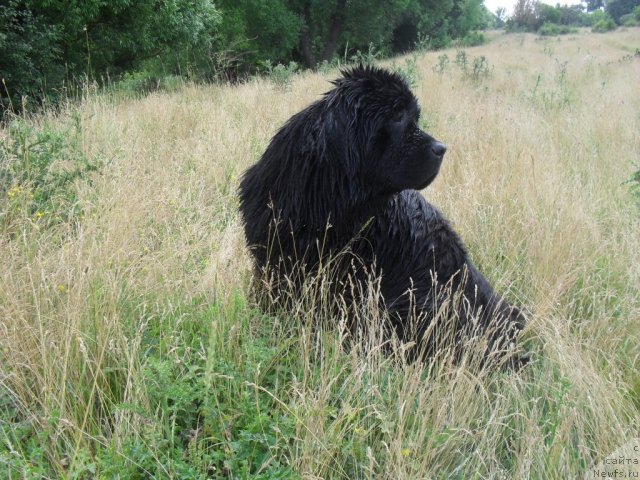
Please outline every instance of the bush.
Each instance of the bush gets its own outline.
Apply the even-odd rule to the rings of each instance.
[[[29,106],[64,98],[69,85],[74,86],[78,79],[88,78],[99,81],[105,78],[117,78],[124,73],[144,69],[145,63],[153,60],[163,65],[166,74],[193,72],[205,77],[211,69],[210,53],[222,16],[211,0],[174,0],[161,2],[150,0],[105,2],[101,0],[86,0],[81,2],[25,1],[11,0],[0,5],[0,78],[4,79],[0,92],[0,102],[5,110],[21,111],[24,103],[21,97],[30,96]]]
[[[599,20],[592,28],[592,31],[596,33],[603,33],[615,30],[617,26],[613,19],[610,17]]]
[[[640,4],[630,13],[622,16],[620,19],[620,23],[625,26],[640,26]]]
[[[21,118],[17,118],[8,125],[6,138],[0,138],[0,209],[0,230],[10,231],[14,222],[20,219],[28,219],[38,225],[46,227],[73,219],[81,213],[78,203],[74,183],[81,178],[87,179],[90,173],[98,170],[100,165],[97,160],[91,161],[83,155],[81,147],[81,137],[79,121],[62,128],[54,128],[47,124],[37,129]]]
[[[270,60],[259,62],[265,73],[275,85],[278,89],[286,90],[291,86],[292,80],[294,75],[299,68],[299,66],[296,62],[292,61],[286,66],[280,63],[274,66]]]
[[[570,27],[566,25],[560,25],[549,22],[545,23],[539,28],[537,33],[542,36],[552,36],[568,34],[577,32],[577,29]]]
[[[469,33],[462,38],[458,42],[460,47],[469,47],[481,45],[485,43],[486,39],[483,33],[475,31]]]

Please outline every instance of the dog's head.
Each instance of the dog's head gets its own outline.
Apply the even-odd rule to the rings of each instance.
[[[327,141],[336,143],[337,153],[343,155],[349,166],[363,176],[366,181],[373,182],[379,191],[391,193],[407,189],[422,189],[429,185],[437,176],[447,147],[426,133],[419,127],[420,109],[417,101],[403,78],[399,75],[380,68],[360,65],[343,71],[343,76],[334,81],[335,88],[327,93],[324,100],[324,116],[328,133]]]

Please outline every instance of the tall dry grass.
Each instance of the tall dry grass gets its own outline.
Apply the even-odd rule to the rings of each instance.
[[[87,158],[100,158],[101,172],[75,184],[82,214],[46,229],[31,213],[16,217],[0,236],[0,405],[0,473],[11,479],[30,474],[32,449],[19,441],[22,427],[45,433],[31,444],[56,476],[85,476],[93,463],[105,449],[147,473],[185,479],[164,460],[163,443],[150,440],[169,435],[154,419],[166,411],[152,401],[146,367],[152,353],[184,369],[201,357],[207,366],[201,374],[212,396],[267,398],[292,421],[294,434],[272,449],[272,459],[289,466],[292,476],[318,478],[578,478],[595,462],[640,433],[640,326],[640,211],[626,184],[640,151],[640,60],[640,30],[630,29],[606,35],[580,34],[545,41],[530,35],[498,35],[488,45],[465,49],[468,58],[487,57],[490,73],[474,81],[455,64],[456,50],[424,53],[415,58],[419,75],[415,89],[429,131],[449,147],[439,179],[423,193],[453,221],[480,268],[501,291],[531,314],[527,336],[535,361],[520,373],[475,373],[463,367],[402,365],[374,348],[343,350],[338,330],[309,328],[301,321],[312,312],[301,309],[293,319],[257,316],[248,295],[251,272],[237,211],[236,188],[240,173],[257,159],[280,124],[325,92],[336,73],[297,75],[286,91],[261,78],[238,86],[186,86],[179,91],[125,101],[109,94],[93,95],[58,112],[28,119],[31,125],[63,125],[78,119],[81,150]],[[259,372],[239,387],[215,366],[220,358],[238,367],[255,361]],[[187,460],[197,458],[203,476],[242,476],[240,472],[207,468],[205,455],[185,453]],[[261,364],[253,346],[265,341],[277,347],[268,365]],[[143,466],[125,447],[131,440],[145,446],[151,456]],[[232,457],[234,450],[212,441],[208,448]],[[451,61],[441,73],[433,69],[445,53]],[[188,325],[199,315],[205,318],[205,330]],[[257,465],[254,473],[264,473],[268,467]],[[148,344],[149,331],[160,340]]]

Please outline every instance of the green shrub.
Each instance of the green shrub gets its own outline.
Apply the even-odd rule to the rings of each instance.
[[[459,40],[459,46],[464,47],[469,47],[481,45],[485,43],[486,39],[483,33],[475,31],[469,33]]]
[[[488,59],[485,56],[475,57],[473,63],[473,69],[472,76],[473,80],[477,81],[484,77],[488,77],[490,73],[490,68]]]
[[[383,56],[383,52],[377,49],[373,43],[369,43],[368,48],[366,52],[362,52],[361,50],[357,50],[349,59],[351,63],[370,65],[373,65],[377,60]]]
[[[299,68],[299,66],[296,62],[292,61],[286,66],[280,63],[274,66],[270,60],[268,60],[260,63],[266,74],[276,87],[283,90],[287,90],[291,85],[293,76]]]
[[[445,54],[438,56],[438,64],[433,67],[434,71],[440,74],[443,74],[447,67],[450,61],[448,56]]]
[[[417,66],[417,58],[414,54],[414,56],[405,60],[405,66],[398,65],[394,63],[392,67],[393,71],[399,74],[406,81],[408,85],[412,88],[416,87],[419,79],[419,70]]]
[[[47,125],[37,128],[20,117],[11,123],[6,130],[8,134],[5,138],[0,138],[0,206],[0,228],[9,228],[15,218],[31,218],[36,224],[46,226],[69,220],[80,213],[74,184],[77,179],[86,177],[89,173],[98,169],[100,163],[89,160],[83,155],[80,142],[81,138],[79,119],[62,129]]]
[[[467,72],[468,64],[468,58],[466,52],[463,50],[459,50],[456,55],[456,57],[455,62],[462,71],[466,73]]]
[[[603,33],[615,30],[617,26],[614,20],[610,16],[606,16],[608,17],[597,21],[592,28],[592,31],[596,33]]]
[[[554,23],[546,22],[539,28],[537,33],[542,36],[552,36],[568,34],[577,32],[577,29],[570,27],[566,25],[559,25]]]
[[[638,26],[640,26],[640,21],[634,13],[632,13],[634,12],[621,16],[620,21],[621,25],[629,27]]]

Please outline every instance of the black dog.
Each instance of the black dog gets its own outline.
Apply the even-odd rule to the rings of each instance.
[[[453,339],[458,348],[469,340],[483,338],[485,357],[512,345],[525,322],[522,313],[502,300],[473,265],[462,242],[444,217],[415,190],[427,187],[437,176],[447,147],[418,128],[420,111],[416,99],[401,76],[375,67],[359,66],[343,72],[343,76],[332,83],[336,86],[319,100],[291,118],[275,135],[259,162],[246,171],[240,186],[240,197],[246,237],[257,267],[281,280],[291,280],[302,265],[306,274],[313,273],[327,259],[347,246],[362,262],[338,262],[339,273],[333,287],[339,292],[345,278],[364,283],[370,271],[353,265],[367,266],[380,276],[380,289],[395,332],[402,342],[416,342],[412,356],[435,353],[440,347],[435,319],[442,316],[442,305],[449,301],[448,317],[453,319]],[[350,296],[345,286],[343,295]]]

